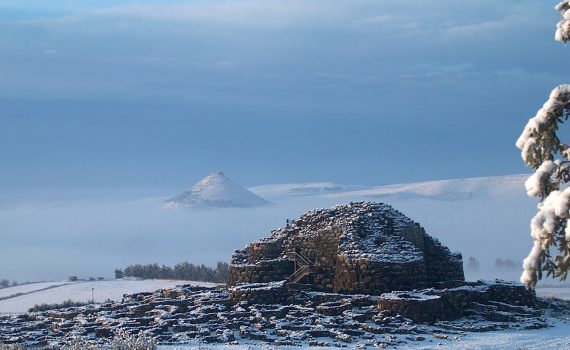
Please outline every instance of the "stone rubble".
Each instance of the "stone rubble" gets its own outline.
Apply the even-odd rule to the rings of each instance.
[[[0,317],[0,343],[57,346],[76,336],[102,341],[123,330],[132,334],[146,332],[155,337],[162,344],[180,344],[195,340],[207,343],[241,344],[254,341],[277,345],[341,346],[348,343],[357,343],[363,346],[395,345],[420,339],[431,339],[432,335],[459,336],[465,333],[507,329],[527,329],[547,327],[546,309],[568,311],[570,304],[559,301],[540,301],[522,287],[504,283],[489,284],[478,282],[452,288],[390,293],[380,296],[356,294],[344,294],[320,292],[307,285],[276,283],[246,285],[230,288],[212,288],[184,285],[151,293],[125,295],[121,302],[109,302],[104,304]],[[441,316],[424,318],[424,309],[402,301],[429,301],[446,297],[448,303],[460,308],[460,313],[447,314],[448,309],[434,310],[429,314]]]

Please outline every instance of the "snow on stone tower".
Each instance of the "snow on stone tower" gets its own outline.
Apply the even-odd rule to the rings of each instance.
[[[397,290],[406,290],[438,286],[447,282],[465,280],[461,254],[454,253],[427,234],[421,226],[388,205],[382,203],[360,202],[336,206],[332,208],[309,211],[283,228],[273,231],[269,237],[252,243],[244,249],[236,251],[230,264],[229,285],[278,281],[309,284],[325,291],[352,293],[377,294]]]

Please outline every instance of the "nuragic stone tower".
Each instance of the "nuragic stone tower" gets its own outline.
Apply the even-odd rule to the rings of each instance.
[[[319,290],[349,293],[379,294],[396,290],[409,290],[441,285],[442,282],[465,281],[461,255],[450,251],[437,240],[428,235],[421,226],[388,205],[382,203],[360,202],[336,206],[332,208],[309,211],[283,228],[272,231],[271,236],[249,244],[245,249],[236,251],[230,264],[229,285],[282,281],[314,285]]]

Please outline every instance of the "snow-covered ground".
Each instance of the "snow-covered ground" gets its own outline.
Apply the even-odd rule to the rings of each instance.
[[[0,300],[0,313],[19,313],[26,312],[35,305],[44,303],[48,304],[59,303],[67,300],[71,300],[77,302],[86,302],[94,298],[95,302],[102,302],[108,299],[115,301],[120,301],[124,294],[129,294],[143,292],[151,292],[159,289],[172,287],[181,284],[190,284],[204,286],[212,286],[215,284],[203,282],[195,282],[171,280],[132,280],[120,279],[116,280],[65,282],[52,282],[36,283],[23,286],[6,288],[0,290],[5,299]],[[27,293],[21,295],[18,293]]]
[[[536,290],[537,296],[544,297],[554,297],[562,299],[570,300],[570,286],[568,283],[557,285],[551,285],[547,284],[543,286],[539,283]]]
[[[540,330],[510,331],[487,332],[475,334],[471,333],[461,337],[451,337],[447,339],[439,339],[432,336],[426,336],[424,341],[410,341],[406,344],[388,346],[387,349],[406,349],[429,350],[439,349],[447,350],[570,350],[570,323],[558,322],[554,327]],[[159,350],[187,350],[191,349],[212,350],[289,350],[295,349],[318,350],[328,350],[339,349],[336,347],[312,347],[308,346],[298,347],[279,347],[262,344],[238,345],[199,345],[194,343],[182,346],[160,346]],[[358,343],[348,343],[346,349],[362,349]],[[375,347],[367,347],[368,350]]]
[[[0,289],[0,300],[20,295],[38,291],[68,284],[73,282],[63,281],[53,281],[51,282],[40,282],[24,284],[12,287]]]

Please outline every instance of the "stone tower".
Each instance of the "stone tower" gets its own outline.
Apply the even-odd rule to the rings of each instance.
[[[443,282],[464,281],[464,275],[461,254],[454,253],[427,234],[421,226],[388,205],[382,203],[360,202],[336,206],[332,208],[309,211],[283,228],[272,231],[270,236],[250,244],[244,249],[236,251],[231,261],[228,281],[230,285],[279,281],[308,284],[325,291],[352,293],[379,294],[395,290],[406,290],[436,286]]]

